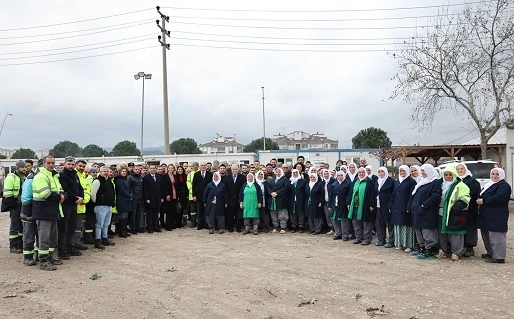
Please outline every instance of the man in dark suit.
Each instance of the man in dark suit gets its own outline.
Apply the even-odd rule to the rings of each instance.
[[[204,191],[207,185],[212,181],[213,173],[208,171],[207,172],[207,167],[206,162],[200,162],[200,170],[194,174],[193,181],[193,201],[196,202],[197,212],[197,230],[201,230],[205,228],[206,222],[206,218],[205,209],[203,201],[203,197]]]
[[[145,206],[147,213],[147,220],[147,229],[148,233],[152,233],[154,231],[161,232],[159,225],[159,211],[163,201],[161,190],[161,176],[156,173],[156,165],[150,165],[149,169],[149,173],[143,177],[143,198],[145,202]]]
[[[246,183],[246,177],[239,173],[239,167],[234,163],[231,167],[231,173],[227,174],[222,180],[226,187],[229,200],[228,201],[228,205],[226,213],[226,227],[229,232],[233,232],[234,224],[237,232],[241,232],[242,222],[243,221],[242,214],[240,207],[239,197],[242,186]]]

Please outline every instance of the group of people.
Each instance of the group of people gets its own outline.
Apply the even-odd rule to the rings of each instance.
[[[54,270],[71,256],[78,256],[91,245],[102,250],[115,244],[111,239],[116,233],[121,239],[140,233],[169,231],[189,225],[199,230],[208,229],[209,234],[231,232],[257,235],[261,232],[285,233],[289,231],[317,235],[325,231],[336,240],[348,241],[354,239],[353,244],[370,245],[374,234],[378,237],[374,245],[403,250],[420,259],[449,258],[453,261],[474,255],[480,228],[486,251],[482,256],[486,262],[504,263],[506,255],[506,237],[511,189],[501,168],[491,170],[491,182],[481,188],[463,162],[449,165],[441,172],[429,164],[399,167],[397,180],[391,177],[386,167],[381,167],[375,172],[362,158],[360,164],[338,161],[333,169],[323,163],[317,168],[300,156],[294,166],[278,163],[274,158],[265,167],[258,162],[240,165],[225,162],[148,165],[124,164],[107,166],[102,163],[93,163],[89,168],[86,162],[69,156],[55,169],[55,159],[49,155],[38,161],[35,170],[31,160],[16,162],[16,171],[5,177],[2,211],[9,211],[11,220],[9,232],[10,252],[23,254],[24,265],[33,266],[39,261],[41,270]]]

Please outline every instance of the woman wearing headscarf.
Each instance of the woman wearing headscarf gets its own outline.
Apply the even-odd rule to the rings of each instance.
[[[377,215],[375,227],[378,240],[375,246],[383,246],[386,248],[394,247],[394,233],[393,226],[390,222],[391,217],[391,213],[389,209],[389,204],[394,188],[394,180],[388,175],[388,171],[386,167],[380,167],[378,170],[378,178],[375,184],[376,188],[375,191],[377,195]],[[389,236],[386,243],[386,230]]]
[[[338,240],[348,241],[350,236],[350,225],[351,221],[348,217],[348,208],[346,204],[346,199],[350,190],[351,182],[347,179],[344,172],[341,170],[336,173],[337,180],[331,184],[331,186],[329,205],[333,224],[335,232],[333,239]]]
[[[340,169],[340,171],[342,171],[345,175],[345,179],[346,177],[347,171],[348,169],[346,165],[342,165]]]
[[[320,234],[322,226],[323,211],[324,197],[324,189],[322,183],[318,181],[318,177],[316,173],[311,173],[309,177],[309,182],[305,187],[305,195],[306,209],[308,217],[309,228],[311,232],[311,234],[316,235]]]
[[[419,182],[421,180],[420,171],[420,166],[416,165],[412,165],[410,168],[410,174],[411,178],[412,178],[417,182]]]
[[[366,165],[366,167],[365,168],[367,177],[374,181],[375,183],[378,179],[378,177],[377,176],[373,174],[373,169],[371,165]]]
[[[255,179],[253,174],[249,173],[247,176],[247,180],[245,184],[241,188],[239,199],[240,203],[240,208],[242,209],[245,229],[243,235],[250,233],[250,229],[253,225],[253,234],[258,236],[258,229],[260,214],[260,209],[262,206],[262,191],[260,186],[255,184]]]
[[[161,191],[164,198],[163,206],[162,210],[165,216],[165,230],[171,231],[177,227],[182,218],[177,208],[178,204],[178,191],[176,182],[175,167],[172,163],[168,167],[167,171],[162,177]]]
[[[464,237],[464,244],[465,250],[462,256],[465,257],[470,257],[475,255],[474,251],[474,247],[476,247],[478,242],[478,232],[476,223],[477,219],[478,207],[476,201],[480,195],[481,187],[479,182],[474,178],[473,178],[472,174],[464,163],[459,163],[456,167],[457,173],[464,183],[469,187],[470,191],[470,199],[468,209],[468,222],[467,231]]]
[[[228,196],[227,191],[225,185],[221,181],[221,176],[219,172],[214,172],[212,180],[206,187],[204,191],[203,198],[204,205],[206,209],[207,220],[207,224],[209,229],[209,234],[214,234],[215,225],[215,221],[217,218],[219,229],[219,234],[223,234],[225,231],[225,210],[228,205]]]
[[[463,252],[464,244],[464,237],[467,227],[468,206],[470,199],[470,191],[468,186],[459,178],[456,170],[453,165],[448,165],[442,172],[443,178],[441,186],[442,190],[442,194],[439,213],[438,227],[439,233],[439,243],[440,249],[437,258],[446,258],[448,253],[451,251],[451,261],[458,261]]]
[[[354,163],[350,163],[348,166],[347,177],[350,181],[352,183],[354,182],[357,176],[357,165]]]
[[[331,194],[331,185],[337,180],[330,176],[330,171],[326,169],[322,169],[321,172],[322,179],[322,183],[324,190],[324,203],[323,208],[327,225],[329,229],[329,231],[326,235],[331,235],[335,234],[332,222],[332,215],[330,211],[330,207],[329,203]]]
[[[506,256],[506,244],[508,227],[509,209],[509,201],[511,193],[511,186],[504,180],[505,176],[504,170],[500,168],[492,168],[490,175],[491,181],[484,186],[476,202],[479,206],[477,225],[481,232],[482,237],[487,253],[482,255],[486,262],[493,263],[504,263]]]
[[[267,186],[268,196],[268,209],[269,207],[273,226],[273,232],[278,233],[280,228],[280,234],[285,234],[286,232],[288,217],[288,213],[287,209],[288,205],[288,195],[290,188],[290,183],[288,179],[284,177],[284,171],[280,168],[275,168],[275,178],[271,180]]]
[[[267,207],[267,200],[268,196],[267,189],[267,183],[265,173],[261,170],[256,173],[256,178],[255,178],[257,186],[261,187],[262,197],[262,206],[260,210],[260,222],[259,229],[267,233],[270,228],[271,219],[269,210]]]
[[[179,209],[177,213],[179,218],[177,226],[181,228],[187,224],[188,214],[188,197],[187,178],[187,174],[185,174],[184,168],[181,166],[177,167],[177,172],[175,181],[175,185],[177,190],[179,205]],[[180,222],[180,217],[182,217],[182,222]]]
[[[289,196],[289,218],[291,222],[292,229],[291,232],[294,233],[298,231],[303,234],[304,230],[304,222],[305,218],[304,215],[305,203],[304,199],[305,193],[305,181],[302,174],[295,168],[292,172],[292,177],[290,178],[291,190]]]
[[[411,201],[411,206],[413,217],[413,227],[416,231],[416,235],[417,241],[420,247],[420,252],[414,255],[420,259],[433,259],[438,251],[438,235],[437,230],[439,213],[439,206],[442,193],[441,182],[434,167],[429,164],[423,164],[420,169],[422,178],[416,185],[413,191]]]
[[[367,177],[365,168],[362,167],[357,170],[358,175],[352,185],[347,197],[347,203],[349,211],[348,217],[351,218],[356,238],[353,244],[369,245],[372,240],[372,234],[376,216],[375,214],[376,200],[375,186],[373,180]]]
[[[394,236],[396,249],[405,249],[405,252],[409,253],[415,247],[416,241],[416,237],[414,229],[412,227],[412,215],[410,205],[409,205],[412,193],[417,183],[414,179],[410,177],[410,168],[406,165],[401,165],[399,168],[399,178],[395,182],[393,194],[390,203],[391,218],[390,223],[394,225]]]

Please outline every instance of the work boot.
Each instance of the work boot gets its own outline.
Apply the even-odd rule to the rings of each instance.
[[[110,241],[108,238],[102,238],[101,243],[103,244],[101,245],[108,246],[115,246],[115,243]]]
[[[123,223],[120,219],[120,222],[116,224],[115,228],[116,232],[120,238],[127,238],[123,230]]]
[[[84,232],[83,237],[83,243],[87,245],[91,245],[95,244],[95,240],[91,233],[87,232]]]
[[[24,257],[24,261],[23,261],[25,265],[29,266],[33,266],[37,264],[36,263],[33,258],[33,254],[25,254]]]
[[[23,250],[19,250],[17,247],[13,246],[14,247],[10,247],[10,253],[20,254],[23,253]]]
[[[69,253],[70,256],[82,256],[82,252],[81,251],[77,249],[72,249],[74,250],[70,250]]]
[[[56,260],[53,256],[53,253],[50,253],[48,259],[49,262],[53,265],[61,265],[63,264],[62,260],[58,258]]]
[[[76,245],[75,244],[75,248],[78,250],[88,250],[88,247],[84,245],[80,244]]]
[[[39,255],[38,251],[35,251],[34,254],[34,258],[35,262],[39,262]]]
[[[58,268],[49,261],[42,261],[40,265],[40,269],[48,271],[54,271]]]
[[[99,249],[103,250],[106,248],[103,245],[101,240],[100,239],[96,239],[98,240],[95,240],[95,246],[93,246],[97,249]]]
[[[464,252],[462,256],[464,257],[468,257],[475,256],[475,253],[473,247],[468,247],[465,252]]]
[[[127,219],[122,219],[124,220],[120,221],[121,227],[123,233],[126,237],[130,237],[131,235],[127,230]]]

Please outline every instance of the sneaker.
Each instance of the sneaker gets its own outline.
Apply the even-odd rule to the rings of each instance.
[[[82,256],[82,252],[79,250],[71,250],[69,254],[71,256]]]
[[[290,233],[291,232],[292,233],[296,233],[296,229],[295,228],[291,229]]]
[[[335,236],[334,235],[333,240],[342,240],[342,236]]]
[[[312,232],[312,235],[318,235],[321,233],[317,232]]]
[[[348,241],[351,239],[348,237],[343,237],[342,240],[344,241]]]
[[[245,229],[242,234],[245,235],[250,233],[250,231],[246,229]]]
[[[485,262],[490,263],[505,263],[505,259],[499,259],[489,258],[489,257],[485,259]]]
[[[406,250],[404,249],[406,248],[397,246],[396,248],[395,246],[395,250]]]
[[[354,241],[353,244],[360,244],[363,242],[361,241],[357,239],[357,240]]]
[[[224,234],[225,232],[225,230],[223,229],[219,231],[219,234]]]
[[[452,254],[451,259],[451,261],[459,261],[460,259],[460,257],[458,255],[454,254]]]
[[[424,250],[420,250],[418,251],[414,250],[409,252],[410,255],[415,257],[421,254],[423,254]]]
[[[483,254],[482,253],[481,258],[487,259],[488,258],[492,258],[492,256],[486,253],[487,254]]]
[[[379,242],[376,242],[375,246],[384,246],[385,244],[385,242],[381,241],[377,241]]]
[[[283,228],[281,231],[280,229],[280,234],[285,234],[286,232]]]
[[[475,256],[475,253],[473,247],[471,247],[466,249],[462,256],[465,257],[470,257]]]
[[[435,257],[439,259],[446,258],[447,256],[447,255],[443,250],[439,250],[438,254]],[[453,256],[452,254],[452,260],[453,258],[454,254]]]
[[[214,234],[214,229],[210,229],[209,232],[209,234]]]
[[[371,244],[371,243],[367,241],[363,241],[361,244],[361,245],[366,246]]]
[[[81,245],[77,245],[74,247],[78,250],[88,250],[88,247],[84,245],[80,244]]]
[[[417,259],[421,259],[430,260],[435,259],[435,255],[432,251],[428,250],[424,250],[423,252],[417,255],[416,256]]]
[[[48,271],[53,271],[57,270],[57,267],[48,261],[43,261],[45,262],[41,262],[40,267],[40,269]]]
[[[392,248],[395,246],[393,244],[387,243],[382,247],[387,248]]]
[[[412,251],[412,249],[410,248],[405,248],[404,252],[405,251],[407,253],[411,253]]]
[[[276,229],[273,229],[272,232],[273,233],[277,233],[280,232]]]
[[[327,235],[333,235],[336,233],[332,230],[331,229],[328,233],[327,231]]]

